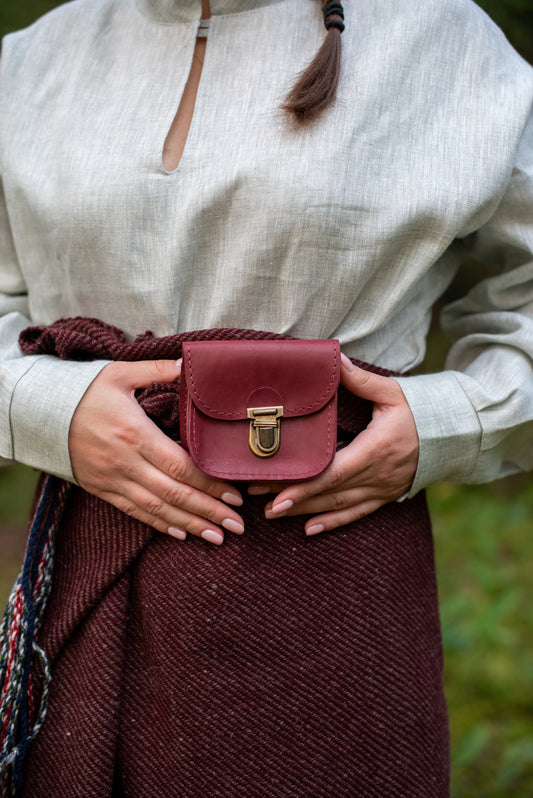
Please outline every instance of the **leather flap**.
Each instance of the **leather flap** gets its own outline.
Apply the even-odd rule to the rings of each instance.
[[[204,414],[216,419],[237,420],[247,418],[247,407],[284,405],[284,417],[295,417],[316,412],[329,402],[337,390],[340,377],[340,349],[338,340],[295,340],[261,341],[225,341],[191,342],[183,343],[183,371],[190,398]]]

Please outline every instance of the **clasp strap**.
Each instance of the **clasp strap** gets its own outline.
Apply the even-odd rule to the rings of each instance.
[[[270,457],[276,454],[280,447],[281,435],[281,418],[284,414],[284,410],[283,406],[265,407],[247,408],[247,416],[250,420],[249,437],[249,445],[251,450],[256,456],[265,458]]]

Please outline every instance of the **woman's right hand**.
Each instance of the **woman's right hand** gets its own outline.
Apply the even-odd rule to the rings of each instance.
[[[136,400],[135,391],[157,382],[173,382],[179,377],[180,368],[174,361],[158,360],[135,362],[114,362],[106,366],[91,384],[79,404],[72,419],[69,434],[69,449],[74,476],[80,486],[90,493],[110,503],[122,511],[162,532],[183,540],[188,532],[218,545],[223,542],[224,529],[240,534],[244,531],[243,519],[227,505],[240,506],[243,498],[233,485],[206,476],[197,469],[186,451],[168,437],[149,419]]]

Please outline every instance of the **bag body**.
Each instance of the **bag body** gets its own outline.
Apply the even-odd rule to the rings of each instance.
[[[337,340],[252,340],[248,341],[198,341],[183,343],[183,362],[180,386],[180,423],[181,441],[200,470],[212,477],[237,480],[303,480],[317,476],[331,463],[336,449],[337,395],[340,377],[340,346]]]

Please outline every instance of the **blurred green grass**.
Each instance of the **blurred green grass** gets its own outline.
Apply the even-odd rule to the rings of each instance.
[[[427,491],[434,527],[445,657],[445,684],[449,706],[452,742],[452,798],[528,798],[533,795],[533,626],[531,577],[533,558],[533,480],[526,476],[507,479],[489,486],[469,487],[441,484]],[[0,606],[4,605],[21,562],[25,539],[25,522],[37,476],[33,471],[19,465],[0,470]],[[533,2],[529,0],[482,0],[478,3],[502,26],[513,43],[530,59],[533,53]],[[29,24],[35,18],[58,4],[52,0],[2,0],[0,7],[0,35]],[[434,329],[430,342],[431,358],[426,361],[426,369],[438,368],[447,342]]]
[[[0,469],[0,607],[2,612],[9,595],[10,590],[20,568],[26,536],[26,519],[28,515],[32,497],[38,476],[36,472],[21,465],[16,465]]]
[[[519,477],[480,487],[467,487],[444,484],[433,486],[428,492],[434,527],[445,658],[445,685],[449,705],[452,742],[453,798],[525,798],[533,794],[533,619],[530,611],[532,596],[531,576],[533,556],[533,485],[530,477]]]
[[[23,28],[39,17],[61,3],[53,0],[19,0],[2,0],[0,7],[0,37],[11,31]]]

